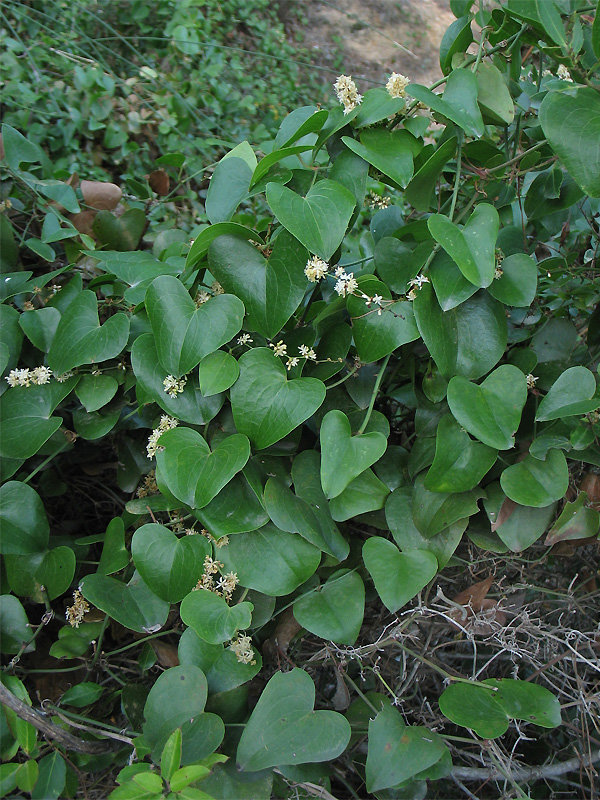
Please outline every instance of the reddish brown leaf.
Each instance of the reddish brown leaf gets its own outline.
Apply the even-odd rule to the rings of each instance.
[[[122,197],[122,190],[115,184],[107,182],[97,182],[82,180],[79,187],[82,193],[84,202],[87,206],[97,211],[102,210],[112,211],[117,207]]]
[[[159,169],[152,172],[148,177],[149,185],[156,194],[160,196],[166,196],[169,192],[169,178],[165,170]]]
[[[485,599],[494,581],[494,576],[490,575],[487,579],[472,585],[461,592],[452,598],[454,602],[464,606],[469,605],[475,613],[480,610]]]
[[[495,521],[491,523],[491,531],[494,532],[509,519],[517,507],[517,503],[507,497],[504,501],[502,505]]]
[[[175,667],[179,665],[179,661],[177,648],[173,645],[162,642],[157,639],[149,641],[157,657],[158,663],[165,668]]]

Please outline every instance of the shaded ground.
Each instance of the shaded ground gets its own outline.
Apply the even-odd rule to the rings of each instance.
[[[382,84],[393,70],[406,75],[414,82],[429,84],[441,76],[438,60],[439,43],[446,29],[455,18],[450,9],[448,0],[344,0],[309,0],[303,8],[308,17],[306,46],[313,50],[316,59],[321,65],[333,67],[358,79],[359,89],[367,89],[372,82]]]

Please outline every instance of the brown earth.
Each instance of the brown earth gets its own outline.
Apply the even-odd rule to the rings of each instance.
[[[372,84],[384,84],[392,70],[410,77],[411,81],[428,85],[441,76],[438,58],[438,48],[444,32],[455,18],[450,9],[448,0],[346,0],[329,1],[325,0],[307,0],[303,9],[308,17],[306,45],[314,52],[315,59],[320,65],[331,67],[356,78],[360,92],[370,88]]]

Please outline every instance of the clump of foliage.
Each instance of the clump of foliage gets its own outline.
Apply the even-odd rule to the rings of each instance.
[[[599,748],[583,741],[593,718],[594,626],[583,628],[598,591],[589,575],[539,587],[526,582],[541,561],[550,572],[563,545],[598,545],[600,295],[596,262],[600,232],[600,18],[581,0],[507,3],[473,10],[471,0],[451,0],[456,17],[439,49],[443,78],[429,89],[392,74],[387,86],[363,92],[347,75],[335,81],[340,105],[296,107],[264,141],[236,143],[210,170],[210,183],[193,184],[194,142],[166,129],[147,186],[121,200],[118,186],[66,179],[73,155],[39,126],[3,124],[0,423],[2,551],[2,793],[13,796],[76,797],[79,780],[116,800],[127,798],[454,797],[474,781],[493,797],[556,790],[572,771],[588,786]],[[163,23],[182,47],[201,47],[200,23],[183,34],[178,10]],[[519,564],[522,594],[488,593]],[[173,209],[178,198],[200,215],[192,234]],[[572,677],[558,670],[565,658],[576,666]],[[513,766],[525,746],[532,765]],[[193,103],[192,85],[177,93]],[[165,84],[165,104],[177,104]]]

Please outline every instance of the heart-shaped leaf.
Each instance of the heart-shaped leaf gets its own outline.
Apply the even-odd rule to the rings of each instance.
[[[286,231],[282,231],[275,240],[268,261],[263,256],[259,250],[248,242],[236,236],[221,236],[212,243],[208,252],[208,261],[211,272],[228,292],[236,295],[243,301],[248,317],[248,325],[268,338],[275,337],[299,306],[307,287],[307,279],[304,271],[308,256],[306,248],[295,238]]]
[[[484,131],[484,124],[478,104],[478,84],[476,76],[470,69],[455,69],[448,75],[443,96],[443,102],[462,120],[468,123],[471,131],[477,136],[481,136]]]
[[[336,522],[344,521],[358,515],[383,508],[389,489],[375,474],[371,469],[366,469],[345,488],[343,492],[331,500],[330,507],[332,517]]]
[[[584,414],[594,410],[600,406],[600,395],[597,391],[596,381],[592,372],[583,366],[575,366],[564,371],[555,382],[540,403],[536,416],[536,421],[547,421],[575,415]]]
[[[61,317],[60,313],[56,308],[48,307],[44,307],[39,309],[22,313],[19,319],[19,323],[26,335],[33,344],[37,348],[43,352],[48,352],[49,350]]]
[[[143,728],[144,738],[155,753],[160,753],[169,736],[179,727],[202,713],[207,699],[207,682],[203,673],[198,667],[191,665],[171,667],[160,675],[150,690],[144,708],[145,722]]]
[[[247,196],[256,163],[254,158],[254,167],[250,166],[243,158],[236,157],[234,153],[235,149],[226,154],[216,166],[210,181],[205,203],[206,214],[211,223],[228,222],[235,212],[240,202]]]
[[[142,633],[154,633],[165,624],[170,606],[151,591],[143,581],[140,574],[136,572],[127,585],[112,577],[96,573],[85,576],[80,585],[81,591],[85,599],[107,614],[126,628]]]
[[[451,96],[452,103],[448,102],[440,95],[438,95],[426,87],[418,84],[410,84],[406,90],[407,94],[453,122],[469,134],[479,136],[479,119],[473,120],[470,114],[464,112],[460,104],[456,98]]]
[[[495,482],[486,486],[487,498],[483,500],[483,505],[491,524],[491,532],[496,534],[504,545],[513,552],[521,552],[528,548],[542,536],[555,516],[556,502],[552,503],[546,507],[536,508],[520,505],[507,498],[500,486],[499,482]]]
[[[68,396],[79,380],[79,377],[73,377],[62,383],[55,381],[45,385],[31,386],[26,388],[18,387],[10,389],[0,398],[0,455],[5,459],[25,459],[35,454],[59,428],[63,421],[60,416],[52,416],[52,412],[64,398]]]
[[[204,258],[208,251],[210,244],[217,238],[223,235],[235,235],[242,239],[256,241],[259,245],[264,245],[264,241],[255,231],[240,224],[231,222],[223,222],[221,223],[216,223],[204,229],[195,240],[191,247],[186,260],[186,271],[190,271],[194,265]]]
[[[514,119],[514,103],[509,91],[504,77],[498,68],[494,64],[481,62],[477,70],[478,102],[484,121],[499,125],[510,125]]]
[[[363,620],[365,593],[363,581],[357,573],[344,570],[331,575],[323,586],[300,597],[293,605],[294,616],[299,624],[312,633],[326,640],[351,645],[356,641]]]
[[[44,552],[47,546],[49,537],[49,526],[42,500],[35,490],[22,481],[10,481],[0,486],[0,520],[2,531],[0,539],[0,552],[5,555],[26,555]]]
[[[35,576],[36,581],[45,587],[49,599],[52,600],[64,594],[70,586],[74,576],[76,565],[76,558],[73,549],[67,546],[61,546],[49,550],[44,556]]]
[[[421,534],[427,538],[433,537],[453,524],[475,514],[479,511],[477,502],[480,497],[485,496],[485,492],[479,489],[455,494],[449,494],[437,492],[430,492],[425,488],[423,475],[419,474],[415,480],[414,486],[412,512],[414,523]]]
[[[217,538],[228,535],[256,530],[266,524],[269,520],[269,516],[256,493],[251,487],[243,474],[237,474],[208,505],[201,509],[195,509],[194,514],[207,529]]]
[[[586,492],[581,491],[574,503],[566,503],[564,509],[546,537],[545,544],[549,546],[561,541],[588,538],[596,535],[600,526],[600,515],[598,511],[585,505],[589,501]]]
[[[597,145],[600,134],[600,97],[594,88],[580,87],[575,90],[574,96],[561,92],[548,92],[540,106],[539,117],[544,133],[551,145],[569,172],[584,192],[593,197],[600,197],[600,154]]]
[[[275,183],[268,184],[266,192],[267,201],[273,212],[281,224],[312,253],[327,261],[338,248],[344,236],[349,221],[356,204],[354,197],[345,187],[335,181],[323,179],[312,186],[304,198],[288,188]]]
[[[96,259],[98,268],[114,275],[129,286],[124,293],[124,298],[128,303],[137,304],[143,302],[147,289],[154,279],[161,275],[170,275],[175,276],[181,272],[181,268],[156,259],[148,251],[118,252],[114,251],[106,252],[96,250],[92,251],[84,251],[84,254]]]
[[[193,589],[202,573],[204,560],[211,552],[210,544],[203,535],[185,536],[179,539],[176,535],[162,525],[150,523],[139,527],[134,534],[131,544],[131,552],[135,566],[147,586],[159,597],[169,603],[179,602]]]
[[[239,368],[236,359],[231,355],[221,350],[218,350],[204,357],[199,365],[199,379],[200,389],[204,397],[212,396],[224,391],[231,387],[237,379],[239,375]]]
[[[413,491],[411,487],[400,487],[393,491],[386,502],[385,513],[387,523],[396,543],[402,552],[417,550],[429,550],[436,558],[440,570],[447,564],[457,547],[468,524],[468,518],[457,520],[432,537],[426,538],[414,524],[412,511],[413,501]]]
[[[418,292],[413,305],[419,331],[441,373],[447,378],[457,375],[472,379],[480,377],[493,368],[503,355],[507,341],[507,324],[504,306],[484,291],[479,291],[456,308],[443,312],[430,285],[425,283]]]
[[[443,740],[436,734],[426,728],[406,725],[399,711],[389,705],[385,705],[375,718],[369,720],[368,750],[366,766],[367,792],[374,792],[395,786],[411,778],[439,761],[447,751]]]
[[[250,445],[247,437],[241,434],[235,434],[222,439],[212,452],[206,442],[200,434],[190,428],[182,427],[166,431],[160,438],[160,450],[157,454],[157,467],[159,479],[164,482],[171,493],[180,500],[193,508],[204,508],[221,490],[245,465],[250,455]]]
[[[350,739],[350,725],[342,715],[332,711],[314,711],[315,689],[312,679],[302,670],[295,668],[286,673],[277,672],[268,682],[244,729],[237,751],[237,763],[243,769],[253,772],[275,766],[327,761],[334,759],[344,751]]]
[[[390,353],[401,345],[417,339],[419,334],[414,315],[412,304],[406,301],[399,301],[381,306],[376,306],[360,297],[349,296],[347,302],[348,310],[352,318],[353,335],[360,358],[367,363],[376,361]],[[360,291],[370,297],[378,295],[387,300],[391,300],[391,294],[386,285],[374,278],[370,277],[360,282]]]
[[[537,285],[537,266],[531,257],[521,253],[516,253],[505,258],[501,264],[502,275],[499,279],[493,280],[488,289],[491,295],[506,305],[518,307],[527,307],[531,305],[535,296]]]
[[[569,472],[565,456],[562,450],[552,449],[548,451],[545,461],[539,460],[530,455],[523,460],[505,469],[500,479],[502,489],[509,498],[520,505],[542,508],[562,498],[567,491],[569,479]]]
[[[206,676],[211,694],[229,691],[252,679],[260,670],[262,666],[262,659],[258,651],[253,647],[254,659],[255,663],[244,663],[240,662],[232,649],[221,644],[211,644],[198,636],[192,627],[188,627],[180,638],[178,646],[178,655],[181,665],[193,664],[199,667]]]
[[[60,318],[48,355],[48,366],[58,375],[84,364],[96,364],[115,357],[121,353],[127,343],[129,332],[129,319],[124,313],[112,315],[101,327],[99,322],[97,298],[93,291],[85,290],[80,293],[69,305]]]
[[[343,412],[333,409],[324,416],[320,430],[321,452],[321,483],[326,497],[330,499],[339,495],[353,479],[381,458],[387,447],[387,438],[378,432],[352,436],[350,423]]]
[[[483,681],[483,686],[461,682],[450,685],[439,698],[440,711],[454,723],[474,730],[483,738],[496,738],[506,732],[510,719],[522,720],[546,728],[556,728],[561,722],[560,705],[557,698],[546,688],[527,681],[510,679],[490,679]]]
[[[217,295],[197,308],[181,281],[171,276],[160,276],[153,281],[146,294],[146,307],[153,331],[160,364],[167,373],[179,377],[188,373],[207,355],[216,350],[231,339],[241,328],[245,311],[242,301],[233,295]]]
[[[420,148],[418,140],[405,130],[390,131],[380,127],[363,131],[360,137],[360,143],[348,136],[342,137],[343,143],[351,150],[402,187],[406,187],[413,175],[413,156],[417,154]]]
[[[182,421],[197,425],[205,424],[216,416],[224,402],[224,397],[220,394],[205,398],[191,376],[187,379],[183,392],[174,397],[167,394],[163,382],[166,376],[159,364],[157,351],[153,335],[148,333],[137,337],[133,344],[131,352],[131,358],[133,370],[140,388],[165,411],[172,416]],[[149,397],[145,397],[143,402],[148,402]]]
[[[237,429],[248,437],[257,449],[263,449],[277,442],[314,414],[325,398],[325,386],[320,380],[312,378],[287,379],[285,368],[279,358],[266,348],[255,348],[242,355],[239,360],[240,375],[230,392],[233,415]]]
[[[292,533],[298,533],[310,543],[341,561],[347,557],[349,550],[349,545],[340,533],[332,519],[327,506],[327,502],[323,496],[320,503],[310,503],[293,493],[282,480],[272,477],[265,483],[264,498],[265,507],[271,519],[279,529]]]
[[[466,224],[461,228],[443,215],[439,214],[432,215],[427,222],[431,234],[456,263],[463,274],[473,285],[480,287],[487,287],[493,282],[495,267],[495,248],[499,227],[498,213],[492,205],[481,202],[475,209]]]
[[[258,530],[237,535],[231,538],[227,546],[219,550],[219,560],[224,563],[225,571],[235,571],[242,585],[272,597],[284,596],[293,591],[310,577],[318,567],[321,557],[320,550],[298,535],[281,531],[270,523]]]
[[[476,293],[477,287],[465,278],[459,269],[456,263],[444,250],[440,249],[435,255],[430,267],[429,273],[439,304],[443,311],[448,311],[460,305]]]
[[[109,250],[124,251],[134,251],[138,246],[147,222],[144,210],[137,208],[131,208],[119,217],[110,211],[100,210],[95,216],[93,224],[93,230],[101,243]]]
[[[82,376],[76,388],[76,394],[88,413],[96,411],[104,406],[113,398],[117,391],[118,387],[118,383],[116,379],[109,375],[95,375],[91,374]]]
[[[507,364],[497,368],[479,385],[470,382],[463,377],[457,376],[450,380],[447,393],[447,400],[454,417],[468,432],[490,447],[502,450],[514,447],[514,435],[520,424],[522,410],[527,398],[527,383],[524,374],[515,366]]]
[[[401,608],[423,589],[436,574],[438,569],[437,559],[432,553],[425,550],[417,550],[400,553],[397,547],[391,542],[380,537],[370,537],[363,546],[363,559],[366,567],[374,581],[377,591],[384,605],[393,613]]]
[[[471,490],[476,486],[495,463],[498,451],[484,444],[472,441],[469,436],[449,414],[441,419],[437,429],[435,458],[425,478],[425,488],[433,492],[457,493]]]
[[[210,591],[201,589],[190,593],[183,599],[180,608],[180,615],[184,623],[194,629],[198,636],[211,644],[219,644],[233,638],[238,630],[249,628],[251,621],[253,604],[246,601],[229,606],[224,598]]]

